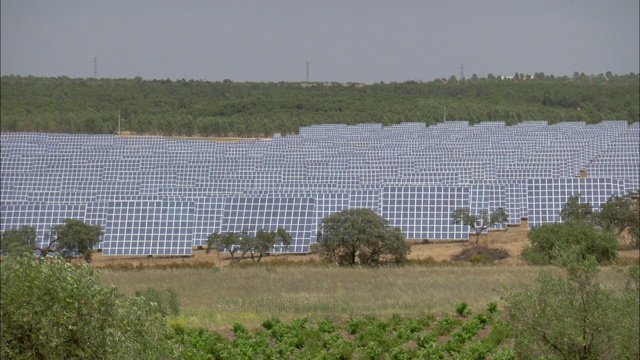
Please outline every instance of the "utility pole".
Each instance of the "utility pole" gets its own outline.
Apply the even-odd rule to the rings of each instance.
[[[97,57],[94,57],[94,79],[98,80],[97,79]]]
[[[309,80],[309,61],[307,61],[306,64],[306,81],[308,84]]]

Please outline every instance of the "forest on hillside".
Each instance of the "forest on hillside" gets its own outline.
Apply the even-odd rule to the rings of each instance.
[[[280,133],[297,133],[300,126],[328,123],[381,123],[387,125],[404,122],[424,122],[432,124],[445,120],[463,120],[472,123],[483,121],[504,121],[509,125],[525,120],[546,120],[550,123],[569,121],[599,122],[603,120],[623,120],[634,122],[640,121],[640,74],[615,75],[610,73],[591,75],[576,72],[571,76],[556,77],[542,73],[504,77],[491,75],[481,79],[475,75],[468,79],[444,78],[426,82],[415,81],[367,84],[347,83],[308,83],[276,82],[264,83],[190,80],[96,79],[90,78],[2,76],[0,94],[1,132],[116,133],[118,129],[135,134],[191,136],[226,136],[259,137]]]

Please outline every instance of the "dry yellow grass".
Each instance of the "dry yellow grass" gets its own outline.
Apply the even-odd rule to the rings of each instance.
[[[499,299],[501,289],[515,286],[521,282],[531,282],[540,271],[540,267],[522,266],[429,267],[380,268],[376,269],[300,266],[294,267],[265,266],[242,269],[237,268],[209,269],[173,269],[169,270],[147,269],[140,271],[120,271],[104,270],[100,272],[101,283],[114,285],[131,296],[137,290],[153,287],[158,289],[171,288],[177,291],[181,300],[181,314],[179,320],[190,326],[218,329],[228,327],[236,321],[255,326],[267,318],[275,316],[284,319],[305,316],[331,316],[341,318],[370,314],[385,316],[393,314],[452,313],[455,304],[464,300],[475,310],[483,310],[487,303]],[[621,288],[624,282],[623,277],[611,268],[602,268],[602,282],[613,288]]]
[[[343,318],[351,316],[370,314],[385,316],[395,313],[408,314],[452,312],[455,304],[465,300],[473,309],[481,310],[488,302],[500,299],[500,289],[516,286],[520,282],[530,283],[536,276],[541,268],[525,265],[519,258],[520,251],[527,243],[528,228],[525,222],[522,226],[510,227],[505,231],[494,231],[481,237],[480,243],[506,249],[511,256],[490,266],[407,267],[374,269],[356,268],[340,268],[333,266],[271,266],[268,261],[288,259],[289,263],[317,258],[312,255],[274,255],[264,259],[265,264],[261,267],[239,268],[227,267],[229,257],[212,252],[206,255],[204,250],[195,250],[193,256],[180,258],[170,257],[104,257],[97,253],[92,264],[99,266],[123,264],[145,265],[145,270],[119,271],[104,269],[99,273],[103,284],[112,284],[129,295],[148,287],[160,289],[173,288],[180,296],[182,308],[179,320],[190,326],[218,329],[227,328],[237,321],[249,325],[255,325],[272,316],[287,319],[308,315]],[[417,242],[412,244],[411,259],[422,259],[449,260],[451,255],[460,251],[467,243],[437,243],[422,244]],[[148,267],[176,263],[214,262],[218,267],[206,269],[156,269]],[[609,267],[603,267],[600,281],[615,289],[622,288],[624,281],[622,276]],[[620,255],[638,259],[639,250],[625,250]]]

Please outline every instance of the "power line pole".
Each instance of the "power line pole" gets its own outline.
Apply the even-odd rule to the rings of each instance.
[[[308,84],[309,80],[309,61],[307,61],[306,64],[306,81]]]

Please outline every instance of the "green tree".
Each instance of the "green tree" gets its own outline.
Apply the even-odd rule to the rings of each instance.
[[[615,195],[612,195],[606,202],[600,205],[600,209],[594,215],[594,222],[603,229],[609,231],[615,231],[619,237],[626,229],[631,229],[630,230],[640,222],[640,212],[636,209],[635,209],[630,197],[623,197]],[[633,237],[633,231],[631,232],[635,246],[638,246],[637,237]]]
[[[635,359],[638,355],[639,324],[638,266],[630,270],[630,280],[622,295],[618,295],[595,280],[598,272],[597,261],[592,257],[582,258],[576,253],[568,253],[557,262],[567,271],[565,276],[559,276],[550,271],[541,271],[533,286],[523,285],[518,289],[509,293],[506,297],[505,315],[511,326],[515,340],[514,352],[517,359]]]
[[[611,261],[617,257],[618,242],[616,236],[609,232],[597,229],[590,222],[575,220],[570,220],[563,223],[549,223],[538,226],[529,231],[528,238],[531,244],[523,249],[521,255],[524,260],[532,264],[545,265],[552,264],[565,253],[572,252],[579,254],[581,258],[585,259],[589,256],[593,256],[598,262]]]
[[[87,262],[91,262],[91,254],[93,247],[101,241],[101,237],[104,233],[100,225],[93,225],[87,224],[80,220],[76,219],[65,219],[63,224],[56,225],[52,228],[51,235],[52,240],[49,245],[56,243],[56,248],[61,254],[65,258],[74,256],[76,252],[80,253]]]
[[[36,229],[31,226],[23,226],[17,229],[10,229],[0,234],[0,249],[3,255],[4,254],[15,256],[26,254],[34,254],[37,244],[37,236]]]
[[[591,221],[593,218],[593,208],[591,204],[587,202],[585,203],[580,202],[580,195],[576,195],[574,196],[570,196],[560,212],[560,218],[564,221],[572,220],[587,221]]]
[[[451,214],[456,224],[462,224],[470,227],[475,231],[476,235],[475,245],[478,245],[480,234],[485,230],[495,225],[508,223],[508,215],[503,208],[499,207],[489,214],[488,210],[482,209],[479,214],[472,214],[468,208],[461,208],[457,209]]]
[[[225,251],[229,252],[232,260],[235,260],[235,254],[242,249],[239,247],[240,239],[238,233],[233,232],[229,232],[222,234],[215,232],[208,236],[207,241],[207,251],[210,251],[210,249],[215,247],[219,253]]]
[[[94,270],[86,264],[76,267],[59,259],[37,260],[27,256],[3,259],[0,274],[2,285],[0,289],[0,358],[7,359],[169,359],[181,357],[165,336],[167,330],[160,315],[142,298],[128,298],[113,287],[102,287],[97,280]]]
[[[288,232],[282,228],[280,228],[275,231],[269,231],[262,229],[258,230],[255,237],[255,250],[258,254],[257,262],[260,262],[261,258],[272,248],[279,242],[285,246],[290,246],[292,238]],[[253,253],[252,258],[253,260]]]
[[[406,243],[400,230],[388,227],[388,221],[371,210],[363,209],[348,209],[333,214],[323,219],[321,225],[321,229],[318,234],[318,241],[317,252],[322,258],[334,261],[339,265],[353,266],[357,264],[364,265],[376,265],[387,260],[396,263],[404,262],[411,247]]]

